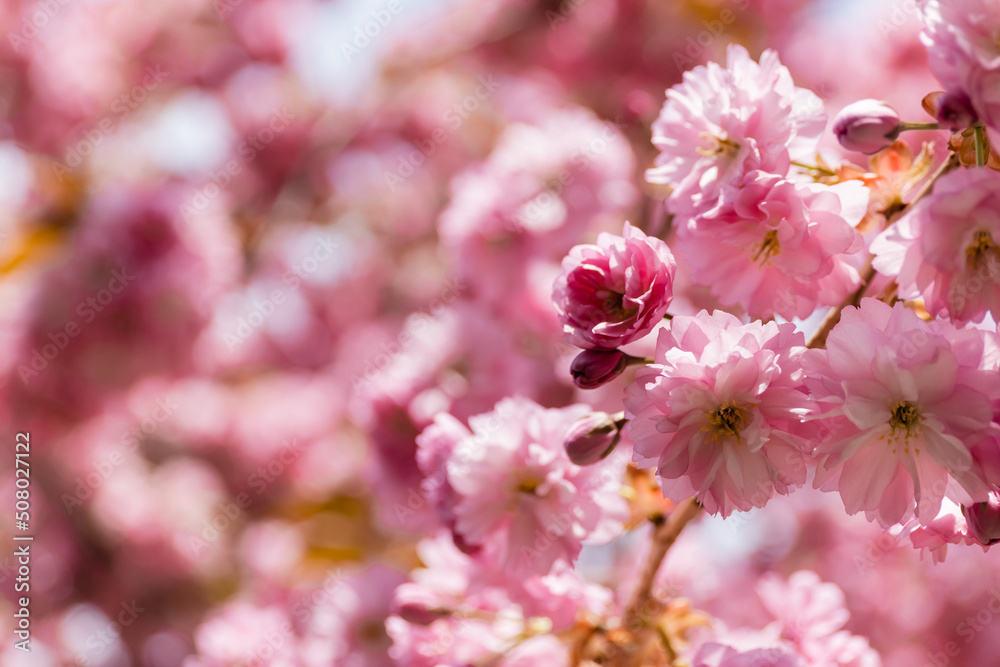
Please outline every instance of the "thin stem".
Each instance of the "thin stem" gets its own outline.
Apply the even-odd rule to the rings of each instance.
[[[974,139],[976,163],[977,168],[985,166],[987,160],[986,153],[986,145],[983,125],[977,124],[974,128]]]
[[[625,362],[626,366],[645,365],[655,364],[655,359],[634,356],[622,353],[624,354]]]
[[[678,504],[665,521],[656,525],[650,550],[636,587],[623,615],[623,626],[627,628],[644,626],[647,620],[643,618],[644,610],[652,599],[652,588],[657,572],[668,551],[687,524],[699,514],[702,506],[692,497]]]
[[[939,123],[935,122],[902,122],[899,128],[899,131],[922,130],[937,130],[941,129]]]
[[[795,161],[791,161],[791,164],[798,167],[813,171],[816,171],[829,176],[836,176],[836,172],[827,168],[816,166],[814,166],[799,162]]]
[[[857,307],[877,273],[873,266],[873,257],[870,255],[860,272],[861,284],[855,292],[844,299],[838,307],[830,311],[820,327],[808,342],[807,348],[824,348],[828,335],[840,320],[842,310],[849,306]],[[924,184],[908,204],[895,210],[887,218],[887,227],[895,222],[905,211],[931,191],[933,185],[939,177],[956,167],[959,163],[957,155],[952,153],[929,179]]]
[[[873,257],[869,256],[868,260],[860,272],[861,284],[857,290],[843,300],[839,306],[830,311],[820,327],[807,343],[807,347],[812,349],[825,347],[828,335],[840,320],[843,309],[849,306],[858,306],[860,301],[876,274],[873,264]]]

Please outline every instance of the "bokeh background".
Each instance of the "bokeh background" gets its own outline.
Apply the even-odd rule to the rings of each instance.
[[[207,667],[246,665],[392,665],[384,626],[392,590],[420,562],[414,546],[434,519],[420,495],[414,438],[439,410],[467,418],[516,393],[553,407],[580,401],[617,412],[622,384],[587,393],[574,389],[567,370],[575,350],[562,343],[550,301],[551,283],[568,248],[632,219],[653,230],[664,223],[659,192],[641,179],[654,155],[649,131],[667,89],[691,66],[723,58],[728,43],[776,49],[801,86],[813,88],[832,114],[859,97],[885,98],[910,120],[926,120],[919,99],[940,87],[928,71],[913,0],[866,2],[784,0],[75,0],[5,1],[0,7],[0,418],[5,446],[0,454],[0,665],[15,667]],[[956,549],[937,567],[901,539],[845,514],[838,498],[804,490],[736,521],[704,520],[688,530],[667,561],[661,583],[734,625],[755,623],[762,610],[751,589],[760,572],[811,569],[845,589],[853,630],[869,637],[889,667],[995,664],[1000,650],[1000,563],[977,549]],[[31,438],[31,654],[15,651],[14,437],[22,431]],[[646,536],[642,530],[607,547],[585,550],[581,571],[604,584],[626,581]],[[712,306],[706,291],[686,287],[681,274],[673,313]],[[829,135],[823,144],[834,160],[843,158]]]

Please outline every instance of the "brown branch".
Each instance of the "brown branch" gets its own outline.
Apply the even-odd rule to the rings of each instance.
[[[873,258],[870,254],[868,259],[859,273],[861,278],[861,284],[855,292],[844,299],[838,307],[830,311],[820,327],[808,342],[807,347],[812,348],[821,348],[825,346],[828,335],[840,320],[843,309],[849,306],[857,307],[865,293],[877,274],[873,266]],[[898,218],[932,190],[934,184],[939,177],[955,168],[960,164],[957,154],[951,153],[934,174],[930,176],[921,188],[907,205],[894,211],[887,219],[886,228],[894,223]]]
[[[623,626],[627,628],[640,627],[644,625],[646,620],[642,618],[644,610],[652,599],[652,590],[655,577],[663,560],[685,526],[700,513],[701,505],[692,497],[678,504],[666,520],[655,527],[651,547],[637,585],[623,615]]]

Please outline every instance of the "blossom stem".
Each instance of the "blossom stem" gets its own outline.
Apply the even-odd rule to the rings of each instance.
[[[974,139],[976,163],[977,167],[983,167],[986,163],[986,144],[984,134],[983,125],[977,124],[974,128]]]
[[[899,127],[899,131],[924,130],[937,130],[941,128],[938,122],[903,122]]]
[[[849,306],[857,307],[872,281],[877,274],[873,266],[873,258],[870,254],[868,259],[860,272],[861,284],[855,292],[844,299],[839,306],[831,310],[819,328],[806,345],[812,349],[824,347],[829,333],[840,320],[842,310]],[[952,153],[925,183],[908,204],[893,211],[887,218],[886,227],[890,226],[906,211],[914,204],[931,191],[936,180],[959,165],[958,155]]]
[[[657,524],[654,530],[651,547],[637,585],[623,614],[623,626],[627,628],[637,628],[644,627],[648,621],[648,604],[653,600],[652,591],[655,577],[668,551],[686,525],[699,514],[702,506],[692,497],[678,504],[665,520]]]
[[[814,166],[799,162],[795,161],[791,161],[791,165],[812,171],[816,171],[829,176],[836,176],[836,172],[824,167]]]

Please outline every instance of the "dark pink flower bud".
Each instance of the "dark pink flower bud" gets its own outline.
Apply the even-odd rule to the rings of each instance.
[[[443,617],[447,616],[451,613],[446,609],[441,608],[434,596],[424,588],[411,584],[402,584],[395,593],[394,606],[397,614],[405,621],[415,625],[426,626]]]
[[[954,131],[962,130],[971,126],[976,122],[977,118],[968,95],[963,92],[948,92],[940,96],[936,104],[936,116],[939,123],[942,127]]]
[[[620,439],[620,427],[614,418],[606,412],[596,412],[580,419],[572,426],[566,437],[565,444],[565,449],[570,460],[575,464],[581,466],[593,464],[609,455],[616,447]]]
[[[576,386],[582,389],[592,389],[602,386],[622,374],[627,366],[630,357],[619,350],[585,350],[577,355],[572,362],[570,371]]]
[[[985,546],[1000,542],[1000,497],[995,493],[990,493],[988,501],[961,507],[966,519],[969,533],[976,541]]]
[[[853,103],[843,108],[834,120],[833,130],[840,144],[848,150],[869,154],[875,153],[891,145],[896,139],[902,129],[902,122],[896,111],[884,103],[871,99],[865,99]]]

